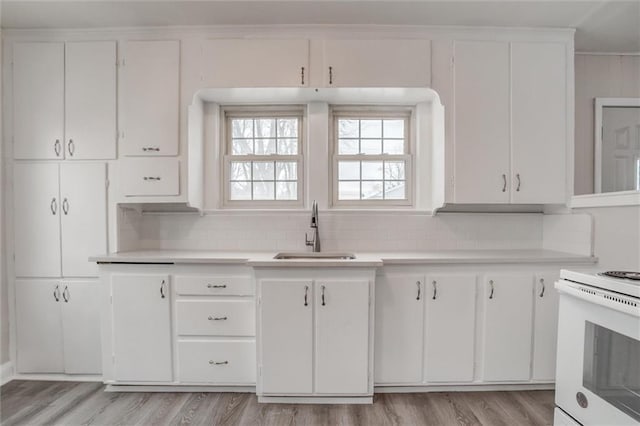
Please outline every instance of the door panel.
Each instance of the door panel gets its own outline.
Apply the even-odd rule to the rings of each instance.
[[[531,379],[551,382],[555,381],[558,314],[559,295],[554,287],[554,283],[560,278],[557,273],[536,274],[534,289],[534,315],[535,319],[534,324],[533,370]]]

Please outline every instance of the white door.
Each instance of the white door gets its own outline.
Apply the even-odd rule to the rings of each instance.
[[[59,197],[59,164],[43,163],[15,163],[14,165],[14,227],[15,273],[16,277],[57,277],[61,276],[60,225],[61,203]]]
[[[329,281],[321,280],[315,282],[315,310],[316,314],[315,335],[316,340],[315,351],[315,392],[321,394],[366,394],[368,390],[369,358],[369,281]]]
[[[116,44],[113,40],[104,42],[68,42],[65,47],[65,146],[67,159],[114,159],[116,155]]]
[[[261,372],[258,378],[263,394],[307,394],[312,392],[313,356],[313,287],[310,281],[263,280],[260,283],[260,308],[259,337],[260,351],[259,368]]]
[[[426,382],[471,382],[474,378],[475,344],[475,333],[476,275],[432,275],[427,277],[425,296],[426,300],[425,376]]]
[[[49,159],[64,158],[63,140],[64,110],[64,43],[14,43],[13,48],[13,92],[14,132],[13,136],[14,150],[14,158],[21,159]]]
[[[509,45],[505,42],[471,41],[456,41],[454,47],[454,87],[455,97],[454,106],[455,134],[454,183],[455,203],[507,203],[509,199],[510,181],[510,101],[509,78]]]
[[[62,270],[63,276],[85,277],[98,275],[97,264],[88,261],[89,256],[107,253],[107,222],[106,165],[102,163],[65,163],[60,165],[60,177],[62,260]]]
[[[125,56],[122,71],[123,75],[122,106],[123,113],[122,118],[123,128],[121,147],[125,156],[170,156],[178,154],[179,137],[178,128],[179,121],[180,47],[179,41],[130,41],[125,43]]]
[[[113,275],[112,280],[113,351],[114,355],[114,380],[124,382],[134,381],[151,382],[167,382],[172,380],[172,357],[169,276],[164,275]]]
[[[64,351],[64,371],[68,374],[100,374],[102,369],[100,314],[102,300],[101,299],[100,283],[96,281],[76,281],[72,282],[64,281],[60,285],[62,293],[61,298]]]
[[[532,326],[532,285],[533,277],[528,274],[490,275],[485,277],[483,298],[485,308],[483,338],[484,349],[483,354],[483,372],[482,377],[484,381],[528,381],[530,377]]]
[[[310,73],[309,66],[309,41],[301,39],[219,39],[215,40],[206,40],[203,44],[203,66],[202,75],[206,87],[288,87],[308,86]]]
[[[559,279],[559,275],[555,273],[536,274],[534,289],[534,315],[533,364],[532,379],[534,380],[554,382],[555,378],[558,316],[559,295],[554,287],[554,283]]]
[[[565,43],[511,43],[511,62],[512,148],[511,199],[513,203],[538,204],[564,204],[566,199],[567,95],[567,57]]]
[[[16,280],[15,285],[17,357],[17,372],[22,373],[64,373],[64,360],[61,312],[62,290],[59,282],[52,280]]]
[[[375,283],[376,289],[375,328],[375,384],[389,384],[418,383],[422,382],[424,319],[425,280],[423,275],[385,275],[376,277]]]
[[[324,66],[322,70],[324,85],[328,87],[429,87],[431,82],[431,42],[427,40],[332,40],[324,40]],[[314,73],[320,72],[314,68]]]
[[[601,156],[600,186],[599,192],[605,192],[635,190],[640,190],[640,107],[603,107],[602,112],[602,140],[601,153],[596,152],[596,156]],[[596,182],[596,190],[598,190],[598,182]]]

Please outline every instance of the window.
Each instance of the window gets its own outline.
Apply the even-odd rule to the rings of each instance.
[[[411,166],[412,162],[410,130],[412,110],[404,107],[378,109],[376,108],[340,109],[333,107],[332,112],[333,136],[333,204],[339,206],[410,206],[412,202],[412,181]]]
[[[232,206],[250,206],[263,205],[287,207],[302,204],[302,191],[303,109],[299,108],[288,109],[263,107],[263,108],[224,108],[225,156],[225,204]]]

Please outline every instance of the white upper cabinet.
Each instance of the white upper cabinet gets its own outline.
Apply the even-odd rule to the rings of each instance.
[[[124,60],[122,68],[123,88],[121,94],[122,121],[121,148],[125,156],[172,156],[178,154],[179,130],[180,45],[178,41],[131,41],[124,44]]]
[[[322,71],[324,86],[329,87],[429,87],[431,82],[431,44],[429,40],[406,39],[362,40],[329,39],[323,41],[324,49],[324,67]],[[320,72],[314,68],[313,73]]]
[[[455,129],[455,203],[505,203],[509,202],[510,156],[509,106],[510,102],[509,83],[509,44],[505,42],[464,41],[456,41],[454,45]]]
[[[13,47],[13,89],[14,129],[13,133],[14,155],[15,159],[57,159],[64,158],[63,146],[64,130],[64,43],[15,43]]]
[[[557,43],[511,43],[512,121],[512,165],[511,190],[512,202],[529,204],[548,203],[563,204],[566,200],[566,185],[565,181],[567,138],[567,56],[565,44]]]
[[[80,42],[66,43],[65,48],[65,155],[67,159],[111,159],[116,157],[116,44],[113,40],[105,42]]]
[[[309,66],[309,41],[297,39],[217,39],[203,41],[203,66],[202,77],[204,87],[293,87],[308,86],[310,73]]]

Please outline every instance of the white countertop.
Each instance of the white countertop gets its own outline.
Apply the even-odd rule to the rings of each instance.
[[[317,266],[352,266],[359,267],[407,264],[445,264],[494,263],[549,263],[594,264],[598,259],[594,257],[540,249],[536,250],[453,250],[414,252],[355,252],[356,258],[352,260],[334,259],[272,259],[277,252],[240,252],[185,250],[150,250],[130,251],[89,257],[90,261],[102,263],[142,263],[217,264],[236,264],[259,267],[294,266],[300,267]]]

